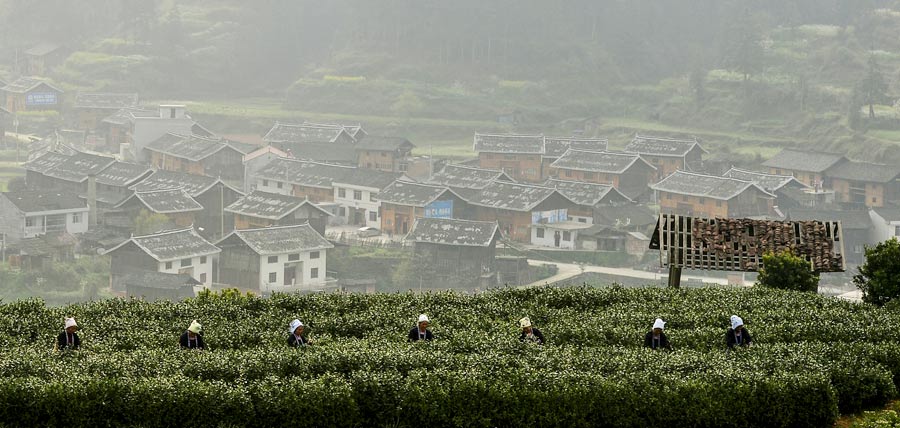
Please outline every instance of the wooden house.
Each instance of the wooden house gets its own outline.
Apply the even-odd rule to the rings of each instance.
[[[78,198],[75,194],[63,191],[29,190],[18,192],[7,192],[0,194],[0,238],[8,244],[24,239],[43,235],[49,233],[62,233],[77,234],[87,232],[89,223],[89,209],[86,203]]]
[[[464,287],[490,287],[498,284],[495,244],[501,238],[498,223],[444,218],[418,218],[404,240],[414,242],[414,252],[419,269],[427,273],[429,283],[450,284],[458,284]]]
[[[854,161],[850,160],[839,164],[829,169],[825,173],[831,187],[834,191],[837,202],[856,208],[864,206],[871,208],[882,207],[891,202],[900,202],[900,166]]]
[[[227,207],[225,211],[234,215],[234,230],[240,230],[262,228],[272,226],[285,226],[309,223],[319,234],[324,235],[328,218],[332,216],[330,212],[314,204],[307,199],[293,196],[265,192],[257,190],[242,197]]]
[[[201,205],[182,189],[169,189],[165,190],[158,190],[135,192],[113,208],[126,212],[127,216],[133,219],[139,216],[142,211],[148,211],[152,213],[165,215],[175,227],[188,227],[196,223],[196,214],[204,209]]]
[[[169,301],[176,302],[195,296],[194,287],[202,285],[199,281],[187,274],[170,273],[147,270],[134,270],[123,275],[122,282],[127,297],[151,301]]]
[[[298,160],[280,158],[271,162],[260,170],[255,176],[256,184],[256,189],[272,193],[286,194],[307,198],[314,203],[333,202],[335,195],[333,183],[337,180],[342,180],[346,176],[357,172],[357,168],[353,166],[345,166]]]
[[[567,150],[572,149],[589,151],[594,152],[604,152],[608,151],[608,139],[601,138],[563,137],[545,137],[545,142],[544,153],[542,158],[543,170],[543,178],[551,177],[551,172],[550,165],[562,156]]]
[[[475,167],[461,164],[445,164],[441,170],[433,174],[426,182],[432,184],[445,186],[454,190],[469,189],[482,189],[494,181],[516,182],[509,175],[502,171]]]
[[[215,280],[214,275],[216,258],[221,250],[203,238],[193,228],[189,227],[147,235],[134,236],[103,253],[110,256],[110,278],[112,290],[125,291],[125,278],[134,271],[145,270],[176,274],[186,274],[198,281],[204,287],[210,287]]]
[[[501,170],[514,180],[526,182],[540,182],[543,178],[542,158],[545,152],[543,135],[482,134],[476,133],[474,137],[474,151],[478,154],[479,168]]]
[[[31,111],[60,110],[62,106],[62,95],[65,92],[44,80],[32,77],[21,77],[0,88],[0,90],[5,96],[5,109],[12,113]]]
[[[152,174],[153,169],[146,165],[116,161],[95,174],[95,196],[98,209],[110,209],[135,193],[129,188]],[[90,177],[88,177],[88,188],[78,196],[88,200],[90,189]],[[100,213],[100,218],[104,214]]]
[[[591,183],[609,184],[630,198],[635,199],[647,193],[648,187],[657,169],[637,155],[628,153],[596,152],[570,149],[550,165],[551,176],[558,179],[572,181],[579,181]]]
[[[683,139],[649,136],[644,136],[637,134],[623,151],[640,155],[643,159],[656,168],[656,173],[651,181],[655,182],[679,170],[696,171],[703,171],[703,154],[708,153],[699,143],[696,138]]]
[[[72,262],[75,258],[75,249],[78,239],[74,236],[65,232],[54,232],[43,235],[24,239],[8,246],[5,251],[7,255],[12,255],[12,265],[17,266],[26,271],[39,271],[50,268],[54,263]]]
[[[286,152],[293,158],[317,162],[353,166],[359,165],[355,148],[356,140],[346,128],[329,125],[307,124],[290,124],[276,122],[263,138],[264,142]]]
[[[810,187],[796,179],[794,176],[769,174],[762,172],[750,171],[732,167],[722,175],[724,177],[753,182],[769,193],[773,194],[776,198],[774,203],[782,212],[787,209],[797,206],[796,198],[793,195],[797,192],[804,192],[811,189]]]
[[[278,291],[321,290],[326,284],[327,250],[334,246],[308,224],[297,225],[240,230],[235,230],[216,243],[222,250],[220,269],[222,283],[267,293]]]
[[[86,153],[77,152],[70,156],[54,152],[49,152],[46,154],[25,164],[26,174],[26,183],[29,188],[63,190],[70,191],[77,195],[85,193],[87,189],[88,176],[95,176],[116,162],[115,158]]]
[[[378,193],[374,198],[381,203],[381,227],[382,231],[389,234],[407,234],[417,218],[461,218],[466,209],[464,200],[452,190],[443,186],[401,180],[397,180]]]
[[[148,144],[144,149],[149,155],[150,164],[157,168],[169,171],[216,177],[240,187],[244,178],[243,163],[244,149],[222,138],[193,135],[181,135],[173,133],[168,133]]]
[[[54,67],[62,63],[65,58],[66,50],[58,44],[44,41],[39,43],[24,51],[24,69],[19,71],[23,74],[33,76],[45,76]]]
[[[660,212],[707,218],[734,218],[772,215],[772,208],[775,196],[752,182],[731,178],[707,175],[682,171],[677,171],[650,187],[656,191],[660,207]]]
[[[97,129],[102,120],[122,109],[127,108],[136,107],[139,101],[137,93],[90,93],[78,92],[75,97],[74,108],[78,129],[89,130],[93,130]]]
[[[232,204],[244,194],[240,191],[219,179],[213,177],[161,170],[157,170],[147,177],[131,187],[131,189],[140,192],[163,190],[182,189],[202,206],[203,210],[195,213],[195,225],[203,236],[212,239],[223,236],[232,230],[234,223],[232,214],[224,212],[224,208]]]
[[[573,221],[583,223],[592,224],[595,210],[611,205],[633,203],[630,199],[610,184],[587,183],[585,182],[550,179],[543,184],[547,187],[554,188],[571,201],[575,202],[578,206],[568,213],[568,218]]]
[[[782,175],[792,175],[801,182],[816,189],[832,187],[827,175],[828,170],[848,161],[845,157],[839,154],[798,150],[794,149],[784,149],[773,157],[761,164],[768,169],[771,174]]]
[[[357,155],[357,164],[359,168],[375,169],[381,171],[399,173],[405,173],[408,169],[409,162],[412,156],[412,151],[415,147],[408,139],[400,137],[392,137],[367,135],[361,140],[356,143],[354,147]]]

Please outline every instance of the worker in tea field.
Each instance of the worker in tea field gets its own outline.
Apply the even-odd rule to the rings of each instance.
[[[202,334],[202,326],[197,320],[193,320],[188,328],[181,336],[179,341],[181,348],[203,350],[205,349],[205,345]]]
[[[657,317],[653,325],[652,330],[645,335],[644,346],[645,347],[655,350],[660,349],[672,350],[673,349],[668,339],[663,330],[664,330],[665,322]]]
[[[287,340],[288,345],[291,347],[298,347],[305,346],[309,344],[308,339],[302,336],[305,327],[303,323],[298,319],[294,319],[289,326],[289,332],[290,334]]]
[[[540,330],[532,326],[530,319],[527,317],[523,317],[519,322],[522,331],[518,339],[523,342],[532,342],[541,345],[544,343],[544,338]]]
[[[421,314],[418,318],[417,326],[410,330],[408,337],[408,342],[413,342],[422,340],[427,341],[433,340],[433,335],[431,331],[427,329],[429,324],[429,317],[425,314]]]
[[[58,335],[56,348],[61,351],[64,350],[77,350],[80,346],[80,339],[77,333],[78,326],[74,318],[70,317],[65,319],[65,327],[63,332]]]
[[[736,346],[745,347],[750,347],[751,345],[752,339],[750,334],[744,326],[743,320],[735,314],[730,317],[731,326],[726,333],[726,345],[729,350]]]

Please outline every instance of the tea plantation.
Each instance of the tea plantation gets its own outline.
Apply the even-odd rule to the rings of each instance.
[[[236,295],[204,296],[181,303],[149,303],[133,300],[107,300],[58,308],[46,307],[41,301],[20,301],[0,306],[0,426],[403,426],[504,426],[581,427],[610,426],[773,427],[831,426],[839,414],[882,405],[896,396],[900,374],[899,313],[810,294],[761,289],[638,289],[577,287],[498,291],[480,294],[279,295],[266,299]],[[725,352],[724,335],[731,314],[739,314],[754,337],[755,347]],[[52,347],[65,316],[79,319],[82,350],[57,353]],[[672,353],[642,349],[642,339],[657,316],[668,321],[666,332],[676,348]],[[204,325],[207,352],[178,350],[177,338],[195,317]],[[315,343],[303,350],[286,347],[287,325],[292,318],[302,319]],[[406,335],[420,312],[431,316],[435,342],[406,344]],[[544,347],[518,342],[517,319],[528,315],[549,341]]]

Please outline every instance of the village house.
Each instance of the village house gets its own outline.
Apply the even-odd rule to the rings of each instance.
[[[87,153],[77,152],[70,156],[54,152],[49,152],[44,155],[25,164],[26,174],[26,184],[29,188],[38,189],[48,189],[72,191],[75,195],[84,194],[87,190],[88,176],[95,176],[116,162],[114,158]]]
[[[222,250],[220,269],[222,283],[236,286],[264,293],[279,291],[322,290],[326,285],[327,250],[333,248],[332,244],[308,224],[273,227],[257,229],[235,230],[216,243]]]
[[[801,182],[815,189],[831,188],[831,183],[827,176],[827,170],[847,161],[845,157],[838,154],[797,150],[793,149],[784,149],[773,157],[761,164],[768,169],[771,174],[782,175],[792,175]]]
[[[620,204],[603,205],[594,209],[594,224],[608,226],[612,227],[616,229],[644,234],[652,234],[652,230],[655,226],[658,219],[658,213],[644,205],[630,203]]]
[[[76,114],[76,120],[78,129],[89,130],[95,130],[102,120],[122,109],[137,106],[139,101],[137,93],[86,93],[80,92],[75,95],[74,110]]]
[[[168,273],[146,270],[136,270],[123,275],[122,283],[127,297],[151,301],[169,301],[176,302],[195,296],[194,286],[203,286],[199,281],[187,274]]]
[[[148,211],[152,213],[164,215],[177,227],[187,227],[195,224],[197,213],[204,210],[202,206],[182,189],[173,189],[142,191],[136,191],[131,195],[113,208],[126,212],[127,217],[133,219],[139,216],[142,211]]]
[[[29,190],[18,192],[7,192],[0,194],[0,239],[7,244],[14,243],[24,239],[31,238],[49,233],[62,233],[77,234],[87,232],[89,224],[89,209],[85,201],[81,200],[72,192],[58,191]]]
[[[158,109],[148,109],[137,107],[128,107],[116,111],[116,112],[102,119],[98,124],[97,131],[105,137],[107,150],[115,153],[119,153],[124,144],[131,144],[132,139],[131,134],[136,119],[141,118],[157,118],[161,115]]]
[[[342,165],[354,166],[358,165],[357,154],[355,148],[356,141],[346,128],[328,125],[290,124],[276,122],[263,138],[263,142],[273,146],[287,153],[293,158],[311,161]]]
[[[788,221],[840,221],[841,229],[838,236],[843,239],[843,252],[845,263],[852,265],[859,265],[865,261],[865,247],[876,243],[870,240],[873,223],[867,210],[844,210],[837,207],[820,207],[815,209],[803,208],[792,209],[787,212]]]
[[[604,225],[592,225],[576,232],[575,243],[575,248],[579,250],[607,252],[617,252],[635,256],[642,256],[647,252],[649,245],[651,239],[644,234],[639,232],[631,232]]]
[[[65,232],[53,232],[39,236],[23,239],[14,244],[4,247],[8,257],[6,261],[13,267],[18,267],[26,271],[39,271],[50,268],[54,264],[74,261],[75,255],[75,248],[78,240],[75,236]]]
[[[272,146],[262,146],[244,155],[242,159],[244,173],[243,186],[243,192],[248,193],[256,189],[257,184],[255,177],[266,165],[279,158],[287,158],[290,156],[285,152]]]
[[[870,232],[869,243],[876,244],[894,238],[900,239],[900,206],[884,206],[869,209],[869,214],[872,225]]]
[[[125,291],[125,278],[133,272],[143,270],[175,274],[186,274],[198,281],[205,288],[209,288],[215,281],[214,275],[216,271],[217,257],[221,250],[200,236],[192,227],[170,230],[152,234],[133,237],[102,253],[110,256],[110,284],[113,290]]]
[[[339,129],[343,129],[352,136],[355,141],[359,141],[365,138],[370,134],[362,128],[361,124],[351,125],[347,125],[332,123],[317,123],[306,121],[302,124],[306,126],[317,127],[334,128]]]
[[[559,137],[545,137],[544,152],[542,159],[543,169],[543,177],[551,177],[550,165],[562,156],[569,149],[581,150],[595,152],[604,152],[608,151],[608,140],[604,138]]]
[[[428,283],[449,284],[456,284],[464,288],[497,286],[498,282],[496,263],[496,243],[501,238],[498,223],[444,218],[418,218],[404,240],[414,243],[415,262],[420,265],[416,267],[423,270],[428,274]]]
[[[159,169],[176,172],[185,172],[191,174],[217,177],[233,185],[242,186],[244,177],[243,164],[243,147],[235,145],[227,140],[216,137],[206,137],[198,135],[182,135],[174,133],[167,133],[146,146],[145,150],[149,155],[149,163]]]
[[[224,209],[225,211],[234,215],[234,230],[252,229],[273,226],[285,226],[309,223],[319,234],[324,235],[328,219],[333,215],[328,211],[319,207],[305,198],[271,193],[255,190],[239,199]]]
[[[500,229],[504,236],[518,242],[531,242],[533,234],[540,234],[544,232],[536,232],[536,226],[569,221],[569,211],[580,211],[585,209],[563,195],[554,188],[526,184],[495,181],[484,188],[467,192],[463,195],[465,202],[473,208],[460,217],[482,221],[495,221],[499,223]]]
[[[458,164],[446,164],[440,171],[432,175],[427,181],[427,183],[445,186],[457,191],[465,189],[482,189],[494,181],[498,181],[515,182],[512,178],[503,171],[487,169]]]
[[[95,191],[94,196],[99,210],[108,209],[120,203],[133,194],[129,187],[134,185],[150,175],[154,171],[147,165],[116,161],[94,175]],[[78,195],[87,200],[89,196],[91,179],[89,175],[87,189]],[[98,212],[99,217],[103,218],[103,212]]]
[[[398,179],[386,187],[374,197],[381,203],[381,227],[382,231],[389,234],[407,234],[417,218],[461,218],[465,209],[465,202],[458,194],[444,186],[412,182]]]
[[[380,211],[381,202],[376,199],[376,195],[396,180],[400,178],[402,174],[367,169],[357,168],[345,173],[340,177],[335,177],[332,183],[334,194],[333,202],[337,205],[338,212],[336,217],[340,220],[340,224],[346,224],[375,227],[380,227],[381,223]]]
[[[564,196],[579,205],[568,213],[569,219],[576,222],[592,224],[594,219],[594,212],[607,206],[617,204],[633,204],[633,201],[609,184],[588,183],[584,182],[550,179],[545,182],[544,186],[556,189]]]
[[[626,153],[602,152],[596,152],[570,149],[565,153],[550,166],[551,176],[562,180],[579,181],[591,183],[610,184],[631,199],[635,199],[647,193],[648,185],[656,172],[656,168],[645,161],[639,155]]]
[[[834,190],[837,202],[856,208],[865,206],[870,208],[881,207],[890,202],[900,202],[900,166],[847,160],[825,171],[826,180],[830,181],[830,187]]]
[[[62,95],[64,91],[43,80],[32,77],[21,77],[6,84],[0,90],[5,96],[5,109],[12,113],[29,111],[60,110],[62,106]]]
[[[355,144],[355,148],[358,162],[357,167],[389,172],[402,173],[407,171],[412,151],[415,146],[407,138],[397,137],[375,136],[369,135],[364,138]]]
[[[128,108],[124,109],[103,121],[109,128],[108,142],[120,141],[127,146],[114,147],[114,150],[140,162],[149,162],[149,152],[144,150],[148,145],[168,133],[187,135],[212,136],[212,133],[194,121],[188,114],[184,105],[160,105],[156,112],[144,109]]]
[[[268,192],[308,198],[312,202],[317,204],[329,202],[333,202],[335,198],[333,181],[343,179],[346,175],[357,173],[357,168],[353,166],[345,166],[282,158],[278,158],[261,169],[255,176],[256,189]]]
[[[157,170],[147,177],[131,187],[133,191],[142,192],[162,190],[182,189],[204,208],[203,210],[195,213],[195,225],[203,236],[212,239],[223,236],[232,230],[234,223],[232,214],[224,212],[224,208],[232,204],[244,194],[240,191],[217,178],[206,176],[161,170]]]
[[[478,154],[479,168],[501,170],[514,180],[526,182],[540,182],[543,178],[542,158],[545,152],[543,135],[517,135],[483,134],[475,133],[473,150]]]
[[[767,192],[772,194],[776,197],[774,205],[782,214],[785,210],[799,206],[796,194],[810,191],[812,188],[801,182],[794,177],[789,175],[783,175],[769,174],[762,172],[745,170],[732,167],[722,175],[723,177],[736,179],[751,182],[757,185]]]
[[[23,64],[25,68],[19,71],[22,74],[33,76],[44,76],[54,67],[60,64],[64,61],[66,54],[66,50],[57,44],[45,41],[39,43],[24,51],[24,59]]]
[[[773,203],[775,196],[752,182],[723,177],[714,176],[682,171],[677,171],[650,187],[657,192],[660,212],[707,218],[730,218],[771,216]]]
[[[655,182],[679,170],[696,171],[703,171],[703,154],[708,153],[699,143],[696,138],[688,139],[682,139],[636,135],[634,139],[625,147],[624,152],[639,154],[646,162],[656,167],[656,173],[651,181]]]

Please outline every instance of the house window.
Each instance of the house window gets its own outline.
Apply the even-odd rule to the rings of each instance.
[[[312,259],[316,259],[320,258],[320,252],[318,251],[312,251],[314,252],[310,252],[310,254],[309,258]]]
[[[319,274],[319,268],[311,268],[310,271],[310,278],[314,278],[312,279],[318,278]]]
[[[591,180],[595,179],[595,173],[591,172],[584,172],[583,174],[583,178],[586,180]]]
[[[277,255],[275,256],[268,256],[267,261],[269,264],[278,263],[278,257]]]
[[[571,239],[571,232],[568,231],[564,231],[563,233],[562,240],[565,241],[570,241]]]
[[[507,160],[515,160],[515,156],[511,155],[504,155],[504,159]]]
[[[544,228],[536,228],[536,237],[539,238],[544,238],[545,234]]]
[[[872,197],[872,204],[876,204],[877,202],[877,197]]]
[[[168,270],[172,269],[172,262],[170,261],[165,263],[165,269]]]
[[[262,185],[266,187],[269,186],[269,181],[265,179],[262,181]]]
[[[199,281],[202,283],[206,283],[207,278],[207,274],[205,273],[201,273]]]
[[[706,199],[702,197],[700,198],[699,199],[699,203],[702,205],[706,203]]]
[[[269,272],[268,281],[270,283],[276,283],[277,281],[277,273],[275,272],[271,272],[270,274]]]
[[[288,261],[298,261],[300,257],[301,256],[297,253],[298,254],[289,254],[288,257]]]
[[[896,236],[900,237],[900,226],[895,226],[895,236]]]
[[[525,175],[532,176],[536,176],[536,169],[532,168],[527,168],[525,171]]]
[[[344,217],[346,216],[346,208],[342,206],[343,207],[339,207],[339,216]]]
[[[72,216],[72,223],[76,224],[81,222],[82,215],[79,213],[73,213]]]
[[[565,177],[572,177],[573,175],[573,171],[569,170],[565,170]]]
[[[585,218],[579,218],[576,220],[580,223],[587,223],[587,219]]]
[[[347,197],[346,196],[346,189],[343,188],[339,188],[338,191],[338,197],[343,198]]]
[[[277,187],[278,189],[282,189],[283,187],[283,183],[279,181],[278,183],[277,181]]]
[[[688,196],[686,195],[682,195],[682,201],[685,202],[688,200]]]
[[[370,192],[369,195],[369,201],[372,202],[376,202],[375,197],[373,192]]]
[[[377,212],[373,211],[370,211],[369,214],[369,221],[377,221]]]
[[[356,200],[362,200],[362,191],[358,190],[354,190],[354,194],[353,199]]]
[[[722,207],[722,202],[721,200],[717,200],[716,203],[716,207]]]
[[[192,266],[192,260],[191,258],[187,258],[185,259],[181,259],[180,262],[180,267],[188,267]]]
[[[201,256],[200,259],[200,264],[206,264],[207,262],[207,256]]]
[[[26,217],[25,222],[26,227],[30,227],[34,226],[34,218],[32,217]]]

